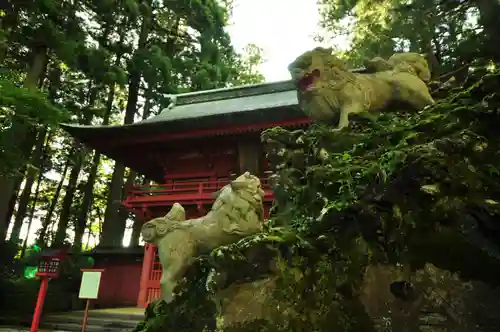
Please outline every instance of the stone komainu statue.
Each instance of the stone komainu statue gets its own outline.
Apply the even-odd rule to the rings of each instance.
[[[417,74],[416,64],[423,65],[421,61],[408,62],[404,61],[402,56],[390,63],[386,63],[387,68],[376,67],[377,72],[369,74],[359,74],[351,73],[340,59],[333,55],[331,49],[317,48],[299,56],[288,68],[293,80],[297,85],[299,106],[313,120],[329,122],[337,116],[340,116],[337,128],[339,130],[349,125],[349,114],[369,115],[370,112],[382,110],[393,101],[405,102],[414,108],[420,110],[434,103],[427,86],[419,75],[426,77],[425,70],[419,69]]]
[[[208,252],[220,246],[230,244],[246,236],[262,231],[264,218],[263,199],[264,195],[259,178],[246,172],[216,193],[216,199],[210,212],[201,218],[186,220],[184,208],[176,202],[166,216],[151,220],[142,226],[142,235],[145,242],[156,244],[158,248],[159,259],[163,269],[160,283],[163,300],[168,303],[173,300],[175,287],[183,277],[193,258]]]
[[[422,54],[410,52],[403,53],[396,53],[387,60],[380,57],[376,57],[370,60],[365,61],[364,64],[368,72],[372,73],[385,71],[390,70],[398,69],[398,66],[404,66],[409,65],[416,75],[420,78],[425,82],[429,82],[431,78],[431,74],[428,63],[426,59]]]

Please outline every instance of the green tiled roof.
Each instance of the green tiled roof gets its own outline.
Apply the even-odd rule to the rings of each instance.
[[[295,84],[290,80],[276,82],[255,84],[180,94],[175,96],[176,100],[174,108],[169,109],[165,109],[158,115],[151,118],[128,125],[110,126],[106,126],[105,128],[114,128],[118,127],[123,128],[133,127],[195,119],[210,118],[264,110],[271,112],[282,107],[291,107],[297,110],[298,102]],[[77,129],[104,128],[103,126],[83,126],[71,124],[63,124],[62,126],[72,134],[72,129]],[[364,68],[351,70],[353,72],[363,72]]]
[[[162,181],[163,170],[160,165],[148,162],[146,150],[151,149],[151,142],[155,142],[157,135],[172,134],[179,134],[196,131],[202,136],[201,132],[208,131],[219,131],[224,128],[243,127],[248,125],[265,126],[274,123],[283,123],[283,121],[294,121],[307,118],[298,107],[297,92],[291,80],[278,82],[257,84],[181,94],[175,96],[176,101],[174,107],[165,109],[158,115],[146,120],[127,125],[103,126],[85,126],[70,124],[61,125],[67,132],[84,143],[111,158],[123,163],[127,166],[158,181]]]
[[[175,105],[172,109],[164,109],[159,115],[137,123],[142,124],[156,122],[164,122],[213,116],[226,115],[233,113],[292,106],[298,105],[297,94],[294,86],[291,81],[283,81],[285,82],[269,83],[252,85],[182,94],[176,96],[177,99]]]

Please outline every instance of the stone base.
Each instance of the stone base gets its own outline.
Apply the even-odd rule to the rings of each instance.
[[[257,321],[268,321],[273,319],[278,313],[275,303],[273,306],[273,295],[276,288],[276,277],[269,277],[269,278],[257,280],[253,282],[241,284],[232,284],[227,288],[218,292],[214,298],[218,306],[218,312],[217,323],[218,329],[225,331],[232,328]]]

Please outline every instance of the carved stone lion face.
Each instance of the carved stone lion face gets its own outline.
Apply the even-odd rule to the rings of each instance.
[[[236,195],[241,199],[243,199],[255,206],[260,206],[259,210],[262,209],[263,198],[265,194],[262,189],[260,179],[248,172],[246,172],[214,194],[215,201],[212,207],[212,211],[216,211],[225,205],[229,197]]]
[[[141,233],[144,241],[148,243],[153,241],[157,238],[156,227],[154,222],[151,222],[155,220],[154,218],[153,220],[146,223],[142,226]]]
[[[248,172],[246,172],[240,176],[230,183],[232,190],[236,192],[241,191],[245,191],[252,195],[256,202],[257,203],[261,203],[263,200],[265,194],[262,188],[260,179],[256,176],[253,175]]]
[[[334,116],[336,116],[336,111],[340,105],[338,90],[342,90],[350,78],[351,73],[346,68],[345,63],[332,54],[332,49],[316,48],[316,49],[306,52],[297,58],[288,68],[293,80],[297,87],[300,106],[305,113],[310,117],[316,120],[322,120],[329,121]]]
[[[185,211],[183,207],[178,203],[174,203],[170,211],[163,217],[155,218],[147,222],[142,226],[141,233],[144,241],[150,243],[154,242],[166,235],[171,229],[173,223],[181,222],[185,220]]]
[[[331,80],[340,75],[345,76],[346,69],[344,63],[332,54],[332,50],[319,47],[306,52],[301,55],[287,67],[296,85],[299,92],[305,95],[312,94],[317,94],[321,93],[323,89],[329,85]]]

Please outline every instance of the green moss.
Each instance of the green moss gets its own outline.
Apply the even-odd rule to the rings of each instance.
[[[145,315],[146,315],[145,321],[138,324],[134,331],[137,332],[189,332],[214,331],[216,313],[214,304],[209,297],[205,285],[209,267],[206,260],[202,258],[194,263],[187,273],[186,277],[175,291],[179,294],[174,301],[168,304],[161,300],[150,304],[146,309]]]
[[[498,230],[492,221],[499,216],[500,194],[498,164],[500,138],[498,134],[500,99],[498,95],[499,71],[486,74],[464,88],[450,91],[448,97],[440,100],[431,108],[418,113],[388,112],[380,115],[377,123],[356,127],[346,132],[333,132],[328,126],[315,125],[303,132],[289,132],[281,128],[275,128],[263,133],[263,139],[267,143],[269,159],[278,169],[275,188],[278,198],[276,223],[287,225],[306,237],[333,234],[331,246],[345,238],[361,236],[368,244],[370,252],[381,261],[393,264],[411,261],[428,261],[440,265],[447,260],[434,253],[450,254],[456,250],[444,250],[442,241],[426,241],[431,235],[445,236],[449,245],[459,243],[475,253],[486,264],[483,268],[494,272],[494,276],[487,281],[499,280],[497,257],[499,253],[491,238]],[[453,269],[467,276],[471,265],[462,259]],[[424,257],[422,250],[423,242],[431,254]]]
[[[215,249],[211,256],[198,262],[182,287],[180,296],[171,304],[150,306],[147,310],[147,319],[134,331],[215,331],[216,309],[205,286],[209,269],[214,269],[223,276],[208,283],[213,292],[235,282],[248,282],[271,275],[275,277],[277,286],[272,298],[278,314],[270,318],[229,327],[225,332],[294,331],[375,331],[377,324],[368,315],[360,297],[367,266],[374,264],[396,267],[407,266],[414,270],[431,263],[445,270],[456,272],[462,277],[480,280],[492,285],[498,284],[500,279],[500,251],[495,243],[499,243],[500,228],[495,222],[500,216],[500,189],[499,150],[500,71],[470,77],[465,87],[452,90],[434,106],[421,112],[388,111],[380,115],[376,122],[354,125],[349,131],[333,132],[329,126],[313,125],[308,130],[290,132],[279,127],[263,132],[269,162],[275,169],[274,189],[276,201],[269,227],[264,233],[251,236],[231,245]]]

